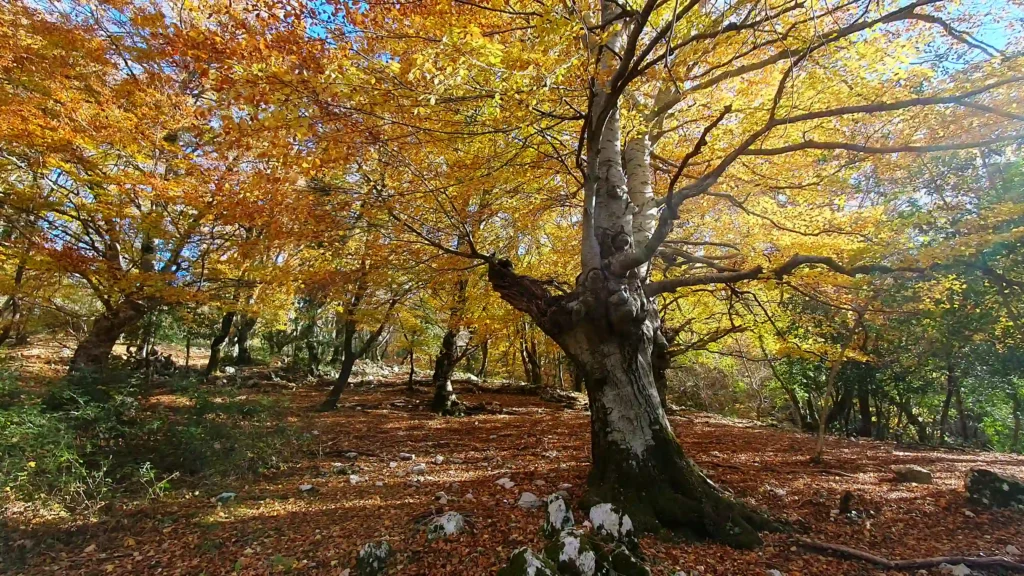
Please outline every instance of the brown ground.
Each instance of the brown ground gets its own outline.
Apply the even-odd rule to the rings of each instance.
[[[588,415],[519,395],[463,394],[468,403],[498,402],[505,412],[445,420],[422,411],[430,398],[425,391],[409,395],[401,385],[348,390],[337,413],[321,414],[311,410],[323,397],[321,388],[278,388],[261,392],[291,403],[290,418],[317,437],[318,453],[285,471],[250,484],[200,486],[189,499],[181,492],[73,528],[38,525],[18,534],[31,551],[24,574],[279,574],[292,561],[291,573],[336,575],[353,565],[357,548],[370,540],[388,538],[399,553],[393,574],[492,574],[518,546],[543,547],[539,530],[544,512],[521,510],[514,504],[523,490],[544,496],[563,483],[573,484],[572,496],[579,496],[588,470]],[[955,554],[998,555],[1010,544],[1024,551],[1024,513],[972,510],[976,517],[968,517],[962,477],[970,466],[980,464],[1016,474],[1024,474],[1024,458],[993,453],[895,450],[892,443],[831,440],[826,465],[817,468],[807,463],[814,443],[810,436],[697,413],[671,418],[685,449],[703,466],[713,480],[792,523],[811,538],[862,548],[893,559]],[[821,556],[796,547],[790,535],[767,535],[764,548],[746,553],[714,544],[669,542],[648,538],[643,544],[655,574],[667,575],[684,568],[708,575],[764,575],[769,568],[791,575],[871,575],[885,573],[864,563]],[[445,509],[463,512],[472,522],[471,533],[429,544],[418,520],[442,509],[433,500],[439,490],[454,498]],[[930,486],[892,484],[888,466],[913,463],[935,471],[936,483]],[[346,462],[344,452],[358,451],[363,482],[352,486],[347,476],[331,475],[331,462]],[[407,461],[389,469],[399,452],[413,453],[429,470],[421,485],[410,485]],[[860,521],[829,517],[845,490],[856,493],[854,508],[869,515]],[[220,508],[209,499],[224,490],[239,492],[237,502]],[[306,482],[319,488],[314,497],[300,496],[298,486]],[[510,477],[517,485],[509,491],[494,483],[499,478]],[[55,531],[61,544],[36,544]],[[25,520],[15,515],[7,519],[13,526]],[[436,454],[446,458],[440,466],[432,463]]]

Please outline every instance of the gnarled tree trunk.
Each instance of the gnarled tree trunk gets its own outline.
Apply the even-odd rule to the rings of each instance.
[[[452,385],[451,378],[457,361],[456,350],[457,333],[450,328],[444,335],[439,352],[435,361],[434,370],[432,377],[432,384],[434,388],[434,394],[431,406],[431,411],[444,415],[455,415],[458,411],[458,402]]]
[[[489,280],[505,301],[531,316],[574,363],[585,384],[590,402],[593,465],[588,481],[588,502],[614,502],[625,510],[639,531],[654,531],[664,527],[701,538],[710,538],[741,547],[757,546],[761,541],[757,531],[771,526],[769,520],[723,494],[683,452],[669,424],[655,384],[652,353],[660,324],[654,301],[645,296],[641,285],[635,278],[621,281],[594,271],[571,294],[550,296],[539,281],[516,275],[505,261],[489,265]]]
[[[97,317],[85,338],[78,344],[70,362],[70,372],[77,372],[100,369],[106,366],[113,348],[125,330],[139,322],[145,315],[147,311],[146,303],[135,300],[125,300],[105,312],[101,316]]]
[[[237,349],[236,364],[240,366],[252,365],[253,360],[250,348],[250,336],[258,320],[257,316],[249,314],[242,314],[237,328],[236,339]]]

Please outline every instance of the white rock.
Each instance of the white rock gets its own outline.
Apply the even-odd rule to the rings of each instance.
[[[537,479],[533,481],[533,484],[537,486],[542,486],[546,485],[546,482],[542,479]]]
[[[965,516],[969,518],[975,518],[976,516],[973,512],[969,510],[965,510],[964,513]]]
[[[558,485],[558,487],[557,487],[559,491],[566,491],[572,488],[573,486],[572,484],[565,483]]]
[[[1005,550],[1007,554],[1016,555],[1020,555],[1021,553],[1019,549],[1016,546],[1012,545],[1007,545],[1005,549]]]
[[[463,530],[465,526],[465,520],[458,512],[448,512],[433,519],[428,526],[428,539],[432,540],[457,534]]]
[[[376,481],[375,484],[375,486],[380,487],[384,486],[384,483],[381,481]]]
[[[972,572],[965,564],[952,565],[944,563],[938,566],[938,569],[945,574],[949,574],[953,576],[968,576],[972,574]]]
[[[508,478],[502,478],[498,480],[497,479],[496,483],[506,489],[510,489],[515,486],[515,483]]]
[[[435,465],[439,465],[443,463],[444,459],[442,456],[439,455],[434,457],[433,462]]]
[[[221,371],[225,374],[232,375],[236,373],[236,369],[234,367],[228,366],[224,366]]]
[[[778,570],[774,569],[769,569],[771,570],[767,570],[767,572],[768,576],[785,576],[784,573],[783,573]]]
[[[362,479],[357,475],[353,474],[348,476],[350,484],[354,485],[359,483]]]
[[[629,538],[633,536],[633,526],[630,518],[625,514],[619,512],[612,504],[606,503],[602,503],[591,508],[589,512],[589,518],[592,525],[598,534],[605,534],[609,535],[618,541],[624,538]]]
[[[349,452],[345,454],[345,457],[351,459],[357,459],[358,457],[358,453],[354,452]]]
[[[467,502],[471,502],[475,501],[475,498],[471,492],[465,495],[462,499],[462,500]]]
[[[534,509],[543,506],[543,501],[534,494],[529,492],[523,492],[521,495],[517,503],[518,506],[525,509]]]
[[[422,463],[413,465],[408,471],[413,474],[425,474],[427,470],[426,465]]]
[[[304,493],[308,493],[314,491],[315,491],[315,487],[313,485],[307,484],[303,484],[299,486],[299,490]]]
[[[398,463],[394,461],[390,461],[392,462],[389,462],[389,468],[393,469],[397,467],[398,465]]]
[[[405,461],[411,461],[415,459],[415,456],[411,454],[407,453],[400,453],[399,455],[399,459]]]

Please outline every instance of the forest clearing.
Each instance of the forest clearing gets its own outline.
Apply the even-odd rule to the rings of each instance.
[[[0,4],[0,566],[11,573],[165,573],[494,574],[501,576],[623,576],[717,574],[1003,574],[1024,572],[1024,106],[1024,0],[8,0]]]

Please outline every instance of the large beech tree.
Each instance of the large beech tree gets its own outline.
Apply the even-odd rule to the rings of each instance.
[[[420,5],[389,6],[350,14],[350,22],[379,34],[366,43],[390,54],[376,82],[391,104],[407,98],[408,108],[385,106],[377,114],[383,128],[414,133],[415,148],[401,152],[410,164],[437,165],[439,156],[423,159],[424,142],[458,141],[440,160],[445,173],[417,174],[430,207],[400,206],[414,241],[485,263],[492,287],[516,309],[530,316],[579,368],[591,403],[592,466],[587,500],[619,503],[641,530],[671,529],[740,546],[756,545],[769,520],[725,495],[683,454],[657,394],[670,354],[658,307],[665,296],[693,287],[781,282],[793,276],[812,275],[827,283],[866,274],[925,273],[936,255],[914,252],[906,229],[895,226],[879,234],[885,211],[857,192],[869,164],[898,172],[898,162],[873,162],[872,155],[913,156],[1020,141],[1024,128],[1011,102],[1022,81],[1022,60],[972,36],[970,18],[939,0],[907,2],[675,2],[600,2],[549,6],[517,1],[484,5],[464,2],[427,9]],[[550,162],[535,167],[534,180],[556,172],[558,184],[580,183],[580,210],[561,222],[576,226],[579,272],[570,288],[525,274],[513,264],[524,259],[524,241],[503,248],[487,241],[487,226],[465,225],[480,217],[480,210],[447,209],[455,183],[466,186],[459,160],[472,162],[471,148],[499,136],[522,146],[491,153],[514,168],[503,172],[512,181],[540,154]],[[542,194],[525,183],[509,188],[507,199]],[[747,217],[768,229],[755,237],[742,229]],[[400,33],[414,23],[420,32],[413,39]],[[428,211],[447,216],[429,222]]]

